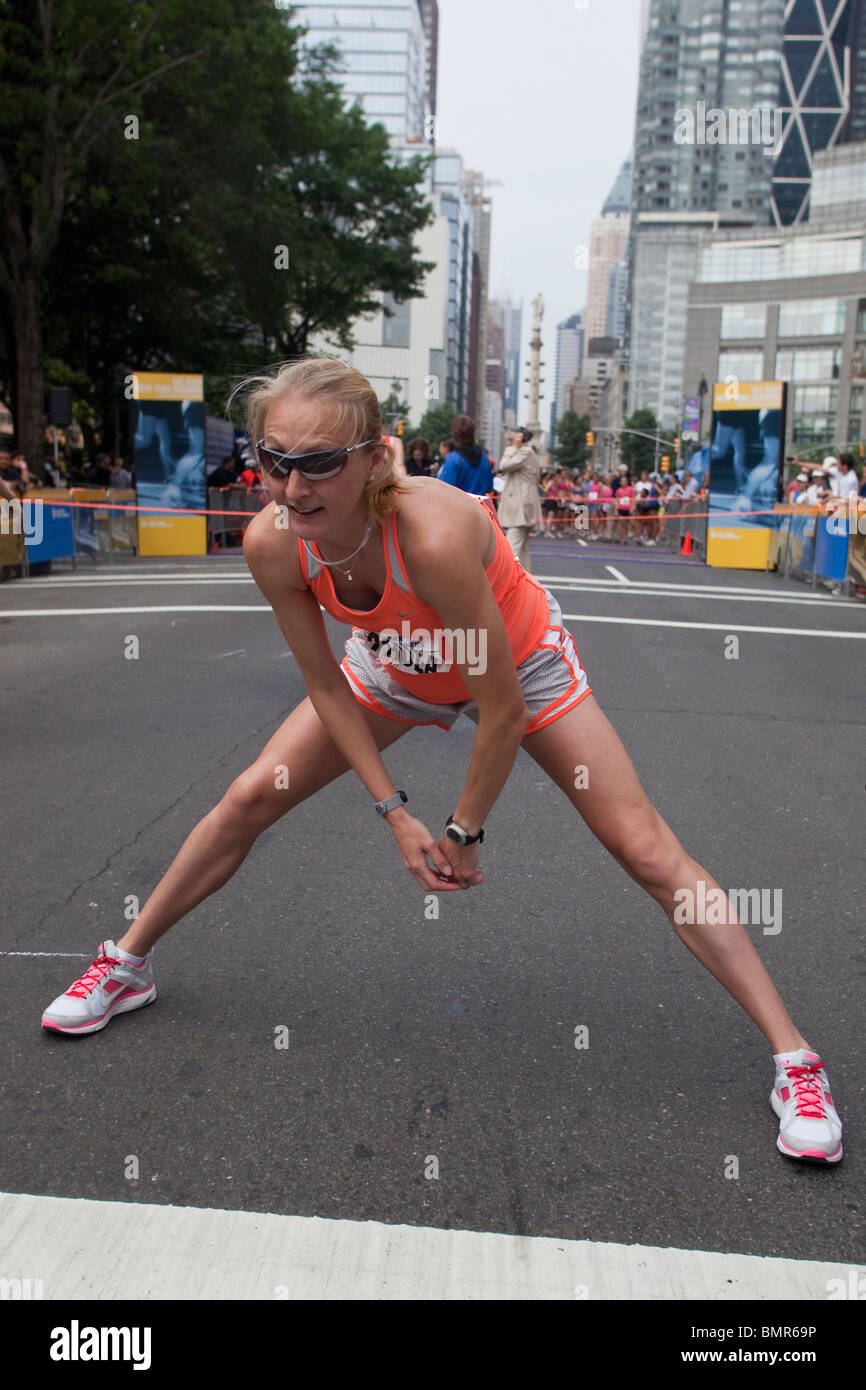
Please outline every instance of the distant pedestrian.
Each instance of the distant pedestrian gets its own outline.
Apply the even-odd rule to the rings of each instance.
[[[470,494],[483,496],[493,491],[493,473],[489,458],[483,448],[475,442],[476,422],[466,415],[458,415],[452,423],[454,450],[448,454],[438,476],[439,480],[453,485]]]
[[[419,436],[412,439],[407,447],[406,469],[408,476],[434,476],[434,463],[431,452],[431,446],[428,440]]]
[[[22,495],[25,490],[25,485],[22,480],[20,470],[14,466],[10,452],[5,449],[0,449],[0,478],[14,490],[16,496]]]
[[[858,491],[858,479],[854,467],[853,457],[849,454],[841,453],[838,459],[838,466],[832,481],[832,490],[834,495],[843,499],[851,495],[856,496]]]
[[[235,460],[231,454],[223,458],[221,464],[207,477],[207,486],[213,488],[223,488],[233,486],[236,481],[236,469]]]
[[[130,472],[123,465],[123,461],[119,458],[115,458],[114,462],[110,464],[109,471],[109,481],[108,486],[112,488],[128,490],[131,486],[132,480]]]
[[[509,444],[498,465],[497,474],[504,477],[504,487],[499,497],[498,518],[515,557],[527,573],[531,573],[529,537],[541,516],[538,487],[541,470],[540,460],[531,443],[533,437],[531,430],[517,428],[509,435]]]

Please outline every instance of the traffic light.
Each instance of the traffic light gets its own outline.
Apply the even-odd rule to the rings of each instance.
[[[398,437],[402,438],[404,434],[405,426],[405,422],[403,419],[399,419],[397,423],[397,433]]]
[[[663,456],[661,460],[661,471],[664,473],[668,473],[670,469],[670,456]]]
[[[859,446],[859,455],[862,460],[866,456],[866,449],[862,442]]]
[[[680,451],[680,439],[678,435],[674,441],[674,445],[675,453],[678,455]]]
[[[589,449],[593,449],[595,444],[594,431],[588,431],[586,435],[586,444]]]

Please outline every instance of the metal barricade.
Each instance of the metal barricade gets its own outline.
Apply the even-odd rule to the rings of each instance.
[[[239,545],[244,531],[249,523],[248,518],[264,508],[272,499],[266,486],[249,487],[233,485],[225,488],[208,488],[208,516],[209,540],[217,544],[232,535]]]
[[[121,503],[136,503],[136,493],[134,489],[108,489],[108,502],[114,505],[108,509],[107,535],[110,558],[136,555],[138,548],[138,535],[137,514],[134,509],[128,510],[115,509]]]
[[[705,557],[707,544],[708,504],[706,498],[691,498],[689,499],[671,499],[666,502],[657,544],[677,552],[681,551],[683,540],[688,533],[691,537],[693,552]]]

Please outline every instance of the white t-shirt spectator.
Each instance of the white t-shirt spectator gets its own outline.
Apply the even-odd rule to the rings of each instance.
[[[845,499],[850,495],[857,495],[859,487],[859,481],[854,470],[850,469],[844,476],[840,471],[834,474],[831,485],[834,495]]]
[[[802,500],[811,506],[817,506],[821,504],[822,500],[822,495],[826,492],[827,486],[824,481],[811,484]]]
[[[692,477],[689,481],[684,490],[684,498],[689,499],[699,494],[700,486],[696,478]]]
[[[674,481],[667,495],[667,500],[677,500],[683,497],[684,493],[682,485],[679,481]]]

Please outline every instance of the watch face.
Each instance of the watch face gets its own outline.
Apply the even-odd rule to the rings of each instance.
[[[455,830],[451,827],[448,827],[446,833],[455,842],[462,845],[464,842],[463,837]]]

